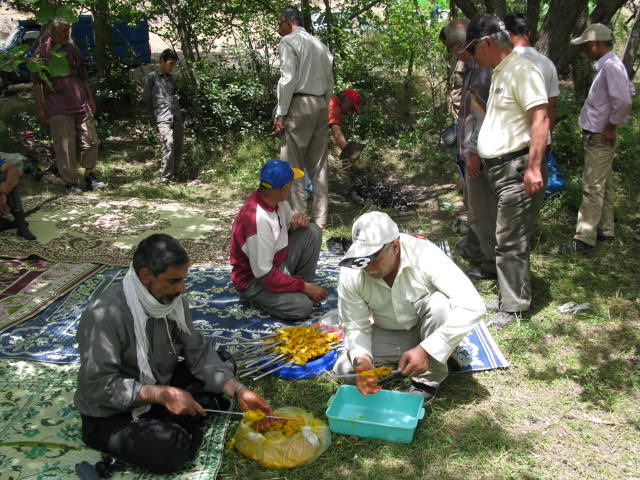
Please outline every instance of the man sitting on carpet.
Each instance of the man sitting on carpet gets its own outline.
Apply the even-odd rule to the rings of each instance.
[[[261,395],[245,387],[234,377],[235,363],[228,353],[214,351],[194,327],[185,295],[185,280],[188,274],[189,258],[182,245],[169,235],[157,234],[144,239],[137,247],[129,270],[121,283],[113,286],[87,308],[80,319],[77,335],[81,365],[78,376],[78,386],[75,396],[75,405],[81,414],[83,439],[89,446],[156,473],[175,472],[196,454],[202,440],[206,408],[227,410],[229,402],[222,394],[235,398],[243,410],[258,409],[271,414],[271,407]]]
[[[233,224],[230,250],[231,278],[242,299],[281,319],[298,320],[309,316],[314,303],[325,299],[329,295],[324,288],[313,283],[322,240],[321,230],[316,224],[310,224],[310,218],[302,213],[294,213],[285,199],[289,196],[293,181],[305,175],[300,169],[292,169],[288,162],[274,158],[261,167],[260,187],[249,196],[237,215]]]
[[[448,376],[447,360],[455,348],[472,329],[485,312],[484,302],[468,278],[443,251],[429,241],[400,233],[395,222],[385,213],[373,211],[363,215],[354,222],[352,229],[353,243],[340,263],[341,268],[338,282],[339,312],[344,333],[345,353],[337,360],[334,370],[339,374],[364,371],[383,365],[391,365],[404,375],[412,377],[409,392],[421,395],[426,403],[433,401],[440,383]],[[381,389],[373,377],[358,377],[355,382],[362,395],[376,393]]]
[[[30,231],[27,224],[20,196],[17,187],[19,179],[19,170],[4,159],[0,157],[0,231],[12,228],[17,228],[17,235],[28,240],[36,240],[36,238]],[[8,211],[14,216],[14,220],[10,221],[3,218]]]

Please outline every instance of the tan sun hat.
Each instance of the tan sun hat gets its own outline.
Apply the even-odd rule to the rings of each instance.
[[[599,23],[595,23],[588,26],[584,31],[580,37],[571,40],[571,44],[576,45],[580,45],[590,41],[612,41],[612,34],[611,29],[604,25]]]

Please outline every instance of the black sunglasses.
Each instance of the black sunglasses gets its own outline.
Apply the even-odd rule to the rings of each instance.
[[[468,51],[471,55],[475,55],[475,50],[477,46],[484,38],[485,37],[482,37],[478,39],[475,39],[467,46],[466,51]]]

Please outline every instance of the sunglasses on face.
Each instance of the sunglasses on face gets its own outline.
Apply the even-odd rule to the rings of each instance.
[[[476,39],[472,41],[466,49],[471,55],[475,55],[475,51],[480,42],[484,40],[484,37],[478,39]]]

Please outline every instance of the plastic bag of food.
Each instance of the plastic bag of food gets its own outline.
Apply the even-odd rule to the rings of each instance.
[[[331,442],[331,437],[328,425],[315,417],[311,413],[296,407],[284,407],[274,410],[273,415],[294,418],[297,420],[271,420],[270,425],[263,420],[255,422],[243,418],[233,439],[233,444],[240,453],[259,462],[263,467],[276,469],[290,468],[312,462],[316,459],[327,449]]]

